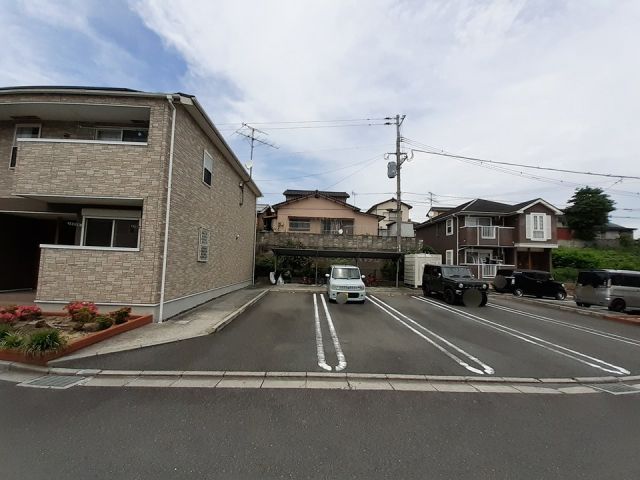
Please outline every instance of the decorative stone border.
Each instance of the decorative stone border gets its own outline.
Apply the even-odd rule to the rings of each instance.
[[[0,360],[43,366],[48,362],[66,355],[124,332],[143,326],[152,322],[152,315],[144,315],[142,316],[130,316],[127,322],[117,325],[113,325],[107,329],[100,331],[88,334],[72,342],[62,351],[49,353],[41,356],[30,356],[15,350],[0,350]],[[61,313],[49,312],[43,312],[41,316],[61,316]]]

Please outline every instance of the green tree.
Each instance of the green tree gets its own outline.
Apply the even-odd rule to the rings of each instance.
[[[587,241],[593,240],[596,234],[605,226],[608,221],[609,213],[614,210],[614,206],[615,202],[599,188],[584,187],[576,189],[573,196],[569,201],[569,206],[565,210],[565,215],[567,224],[574,232],[576,238]]]

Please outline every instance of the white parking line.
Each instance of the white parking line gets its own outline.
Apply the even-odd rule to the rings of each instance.
[[[320,297],[325,311],[326,317],[330,332],[334,345],[339,364],[335,368],[336,371],[340,371],[345,369],[347,365],[346,359],[342,350],[332,319],[330,314],[323,294],[321,294]],[[315,293],[314,298],[315,300]]]
[[[313,294],[315,327],[317,352],[318,366],[325,370],[330,371],[333,369],[326,362],[322,335],[319,317],[318,307],[317,303],[316,294]]]
[[[479,323],[526,342],[540,347],[600,370],[610,373],[620,375],[630,374],[630,372],[624,368],[609,363],[602,360],[562,346],[537,337],[503,325],[453,307],[443,305],[435,301],[420,297],[412,296],[414,299],[455,314],[475,322]]]
[[[470,354],[432,331],[421,325],[414,320],[392,307],[373,295],[368,296],[372,303],[413,332],[428,342],[454,361],[466,369],[474,373],[482,375],[494,373],[494,369],[479,360]],[[417,330],[400,318],[400,315],[417,327],[421,329],[464,356],[473,362],[482,367],[482,370],[472,366],[467,362],[437,343],[433,340]]]
[[[523,316],[566,327],[602,337],[640,347],[640,340],[635,339],[595,329],[558,320],[524,311],[519,310],[501,305],[490,303],[487,306]]]

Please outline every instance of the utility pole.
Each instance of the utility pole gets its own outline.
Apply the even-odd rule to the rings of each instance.
[[[391,154],[396,156],[395,174],[397,187],[397,192],[396,228],[397,230],[396,235],[397,251],[400,255],[402,251],[402,245],[401,243],[402,233],[401,186],[401,165],[407,158],[406,153],[401,153],[401,141],[400,128],[406,116],[397,114],[395,117],[387,117],[385,120],[387,125],[396,125],[396,152]],[[396,287],[399,287],[399,257],[396,263]]]

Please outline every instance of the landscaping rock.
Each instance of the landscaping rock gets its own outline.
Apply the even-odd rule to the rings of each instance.
[[[75,331],[79,331],[83,330],[83,328],[84,324],[81,322],[75,322],[73,323],[72,324],[72,329]]]
[[[90,323],[85,323],[82,327],[83,332],[84,331],[91,332],[95,332],[100,330],[100,326],[98,323],[94,322],[88,322]]]
[[[35,328],[51,328],[51,326],[44,320],[39,320],[35,322]]]

